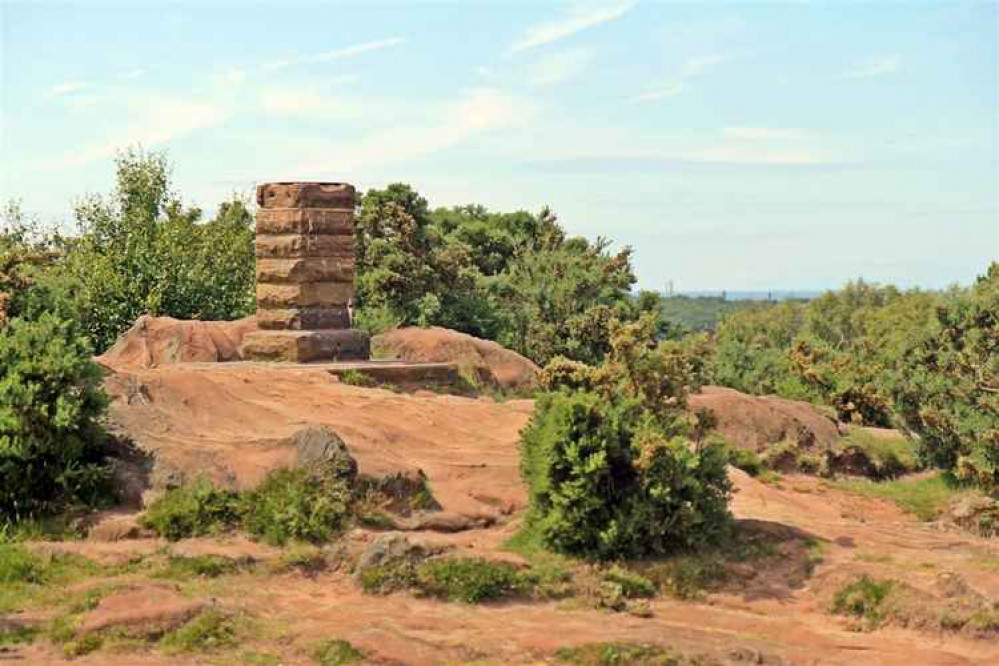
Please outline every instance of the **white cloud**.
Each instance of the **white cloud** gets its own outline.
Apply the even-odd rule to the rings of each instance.
[[[754,127],[726,127],[721,130],[722,137],[730,139],[753,141],[780,140],[801,140],[807,138],[810,134],[808,131],[796,128],[776,128]]]
[[[333,61],[353,57],[368,52],[396,46],[405,42],[405,38],[395,37],[392,38],[358,44],[316,54],[271,62],[263,65],[263,69],[270,71],[277,70],[292,66]]]
[[[716,54],[710,54],[701,56],[689,58],[682,63],[676,81],[664,84],[651,84],[646,87],[645,91],[628,99],[629,102],[636,103],[655,101],[681,94],[687,89],[683,81],[699,76],[707,69],[729,60],[727,56]]]
[[[654,101],[678,95],[684,92],[685,88],[684,84],[680,82],[675,82],[656,88],[650,88],[643,92],[627,100],[633,103],[640,103]]]
[[[708,68],[724,62],[727,58],[724,56],[716,54],[712,54],[691,58],[685,61],[681,69],[682,76],[687,77],[692,77],[700,75]]]
[[[325,93],[318,87],[298,86],[266,86],[259,92],[258,102],[260,110],[269,115],[333,120],[351,117],[364,117],[366,106],[347,96],[338,96]]]
[[[418,125],[395,125],[375,131],[354,141],[333,143],[316,146],[316,157],[304,160],[293,172],[296,177],[316,178],[323,174],[350,172],[356,173],[366,169],[373,169],[400,164],[422,156],[444,150],[483,134],[523,122],[531,113],[530,105],[495,87],[479,87],[465,91],[461,97],[439,109],[435,121]]]
[[[110,157],[116,150],[132,145],[141,145],[147,148],[159,146],[192,133],[224,122],[232,114],[229,110],[218,104],[202,101],[196,98],[185,99],[174,96],[155,95],[151,96],[137,96],[128,100],[128,115],[135,120],[119,133],[106,139],[76,148],[52,159],[44,159],[39,166],[43,169],[55,169],[78,166]]]
[[[88,83],[81,81],[76,81],[52,86],[49,90],[49,94],[56,96],[60,96],[75,93],[83,90],[89,87]]]
[[[238,67],[234,67],[215,77],[217,83],[222,85],[233,86],[233,87],[241,85],[247,78],[248,74],[245,69]]]
[[[147,73],[147,69],[143,68],[135,68],[121,75],[120,78],[122,80],[134,80],[139,78],[143,76]]]
[[[569,80],[577,76],[584,70],[591,59],[591,54],[583,49],[557,53],[547,56],[528,66],[527,71],[527,78],[533,85],[540,86],[558,84]]]
[[[872,58],[855,66],[843,74],[842,78],[852,79],[857,78],[865,78],[881,76],[895,73],[901,68],[902,60],[898,54],[889,55]]]
[[[619,2],[613,5],[601,7],[575,8],[569,12],[568,16],[558,20],[536,24],[528,28],[524,36],[508,48],[508,55],[554,42],[591,27],[620,18],[635,5],[631,2]]]

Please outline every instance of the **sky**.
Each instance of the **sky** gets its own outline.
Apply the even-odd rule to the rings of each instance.
[[[136,145],[167,152],[182,200],[212,213],[220,202],[268,180],[326,180],[352,183],[362,189],[409,182],[436,207],[480,203],[496,211],[553,209],[569,232],[633,247],[639,288],[661,289],[671,280],[677,290],[825,289],[855,278],[931,289],[971,281],[999,256],[999,4],[946,2],[580,2],[232,2],[228,1],[0,2],[0,199],[20,199],[26,211],[71,228],[73,203],[87,193],[111,190],[115,151]]]

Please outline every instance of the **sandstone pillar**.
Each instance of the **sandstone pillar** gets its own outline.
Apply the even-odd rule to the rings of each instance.
[[[243,354],[246,359],[298,362],[368,359],[370,342],[366,334],[351,327],[354,291],[354,187],[346,183],[297,183],[265,183],[257,188],[256,238],[255,242],[257,319],[260,330],[244,337]]]

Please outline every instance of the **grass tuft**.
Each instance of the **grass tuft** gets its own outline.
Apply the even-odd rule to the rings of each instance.
[[[333,639],[320,643],[313,651],[313,656],[316,662],[321,666],[343,666],[360,662],[365,659],[365,655],[346,640],[338,639]]]
[[[185,624],[177,629],[164,635],[159,642],[160,648],[168,655],[187,653],[209,652],[233,647],[237,644],[235,623],[231,617],[221,612],[214,610],[209,610],[201,613]]]

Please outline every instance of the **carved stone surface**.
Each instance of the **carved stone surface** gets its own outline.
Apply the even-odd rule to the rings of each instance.
[[[338,330],[328,329],[312,331],[261,331],[248,334],[244,337],[243,352],[245,357],[257,360],[303,363],[321,361],[367,360],[370,356],[370,343],[368,334],[355,329]]]
[[[260,330],[244,337],[243,352],[245,359],[298,362],[367,359],[369,354],[368,335],[351,328],[355,267],[353,222],[355,191],[352,185],[337,183],[266,183],[257,188],[258,205],[255,246],[257,260],[256,273],[257,324]]]
[[[340,183],[302,182],[264,183],[257,188],[257,203],[260,208],[337,208],[353,210],[355,203],[355,190],[352,185]]]

